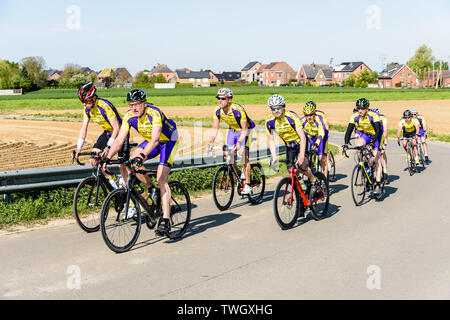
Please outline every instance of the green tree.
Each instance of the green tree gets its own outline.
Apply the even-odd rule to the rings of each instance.
[[[72,63],[69,63],[64,66],[61,77],[58,79],[58,83],[59,87],[66,88],[76,88],[71,80],[73,76],[78,75],[82,75],[84,76],[83,72],[80,66]]]
[[[46,62],[45,62],[44,58],[39,56],[40,57],[27,57],[21,60],[21,64],[23,71],[23,75],[26,75],[25,78],[28,77],[31,81],[33,85],[33,89],[39,89],[45,87],[47,83],[48,79],[48,75],[44,70],[46,66]]]
[[[447,61],[435,61],[434,64],[434,69],[439,70],[441,66],[440,64],[442,63],[442,70],[449,70],[449,66]]]
[[[346,82],[344,82],[347,87],[354,87],[356,81],[356,77],[353,73],[348,76],[348,78],[344,81]]]
[[[22,72],[20,71],[18,63],[10,62],[6,60],[0,60],[0,89],[16,89],[21,88],[27,91],[31,90],[32,84],[31,80],[22,76]]]
[[[421,45],[416,51],[414,55],[407,63],[410,68],[416,72],[417,76],[420,80],[423,80],[425,76],[428,72],[428,69],[432,67],[435,59],[430,48],[425,45]]]

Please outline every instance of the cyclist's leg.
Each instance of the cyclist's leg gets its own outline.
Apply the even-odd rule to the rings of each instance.
[[[123,157],[127,159],[131,158],[130,157],[130,151],[129,138],[129,134],[128,134],[121,149],[120,149],[118,153],[119,157]],[[123,180],[126,185],[128,174],[127,168],[122,164],[119,164],[119,170],[123,179]]]
[[[318,151],[320,164],[322,168],[323,174],[324,172],[325,177],[328,177],[328,157],[329,159],[328,152],[328,143],[324,140],[319,144]]]
[[[382,144],[382,136],[380,136],[380,138],[375,142],[374,147],[373,153],[375,166],[375,171],[376,169],[375,175],[376,181],[379,182],[381,181],[382,173],[382,164],[380,160],[381,156]]]
[[[240,132],[238,132],[232,129],[229,129],[228,132],[226,144],[228,148],[230,148],[234,146],[237,142],[239,138],[240,134]],[[232,164],[237,173],[241,172],[237,166],[236,162],[233,161]],[[228,155],[228,151],[225,151],[224,153],[224,157],[227,157]]]
[[[105,130],[98,138],[96,142],[93,147],[92,152],[101,152],[106,146],[111,134],[109,132]],[[100,157],[91,157],[90,160],[91,165],[95,168],[97,168],[98,163],[100,159],[98,158]],[[109,175],[106,175],[104,171],[103,173],[107,176]]]
[[[242,158],[243,168],[243,169],[245,176],[245,184],[246,184],[250,185],[251,181],[250,180],[250,171],[249,152],[249,146],[251,139],[251,129],[248,129],[247,135],[244,141],[244,145],[240,148],[244,150]]]
[[[151,180],[148,174],[135,174],[139,181],[141,181],[150,191],[150,189],[153,185]],[[140,153],[144,153],[143,152],[148,143],[146,140],[139,145],[138,146],[131,155],[130,158],[131,159],[135,158],[140,156]],[[160,143],[147,157],[146,159],[143,159],[143,162],[147,160],[155,157],[159,154],[161,146],[160,147]]]
[[[416,137],[414,136],[412,140],[412,142],[414,153],[416,163],[418,163],[418,149]]]

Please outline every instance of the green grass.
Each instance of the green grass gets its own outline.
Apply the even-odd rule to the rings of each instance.
[[[281,94],[286,98],[287,104],[302,103],[311,100],[318,102],[345,102],[355,101],[359,98],[365,97],[372,101],[405,100],[437,100],[450,99],[450,90],[446,89],[388,89],[332,88],[325,87],[321,88],[293,87],[232,87],[236,102],[242,104],[266,104],[269,96],[273,94]],[[81,105],[77,97],[77,91],[73,89],[44,89],[19,96],[0,96],[0,112],[9,112],[22,109],[43,110],[81,109]],[[215,97],[218,87],[208,88],[188,88],[166,89],[146,89],[150,101],[158,106],[193,106],[216,105],[217,101]],[[118,107],[126,106],[126,95],[129,89],[104,89],[98,91],[98,95],[109,100]]]

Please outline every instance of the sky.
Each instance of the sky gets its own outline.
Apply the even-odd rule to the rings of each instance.
[[[249,61],[258,61],[264,64],[277,61],[286,61],[296,72],[300,65],[314,62],[328,64],[333,59],[334,66],[345,61],[363,61],[374,71],[380,71],[384,63],[394,62],[405,63],[413,56],[416,49],[424,44],[431,48],[436,59],[450,61],[450,18],[450,0],[408,1],[363,0],[317,1],[285,0],[270,1],[242,0],[215,1],[207,0],[188,0],[154,1],[129,0],[120,2],[100,0],[39,0],[0,0],[0,58],[18,62],[28,56],[43,56],[49,68],[62,70],[67,63],[72,63],[98,71],[104,68],[125,67],[134,75],[141,70],[150,69],[158,63],[167,65],[173,70],[186,67],[192,70],[210,69],[215,72],[240,71]]]

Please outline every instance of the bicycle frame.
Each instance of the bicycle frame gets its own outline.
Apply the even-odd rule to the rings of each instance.
[[[304,207],[308,207],[325,197],[325,196],[324,192],[321,197],[315,199],[310,201],[306,195],[303,189],[300,184],[299,179],[296,174],[295,172],[295,168],[291,167],[289,170],[289,177],[291,180],[291,185],[295,186],[299,191],[303,201]],[[286,188],[284,192],[283,199],[283,203],[284,203],[288,185],[286,185]],[[293,191],[291,193],[289,201],[289,204],[292,204]]]

